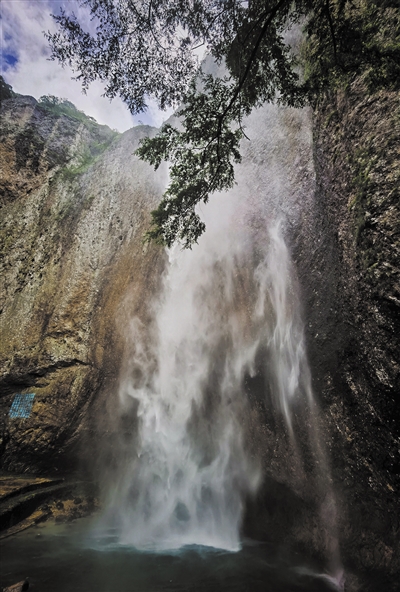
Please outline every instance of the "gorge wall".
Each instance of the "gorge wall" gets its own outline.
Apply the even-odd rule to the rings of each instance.
[[[148,128],[140,127],[120,135],[77,112],[68,116],[46,109],[33,98],[16,95],[3,100],[1,112],[1,165],[2,169],[1,220],[1,341],[0,362],[1,464],[5,470],[49,473],[64,472],[75,466],[82,449],[82,435],[89,429],[90,405],[102,388],[118,374],[118,361],[124,346],[115,324],[126,291],[132,284],[131,305],[134,310],[143,306],[147,292],[160,275],[160,251],[151,247],[144,248],[142,242],[149,211],[157,202],[161,194],[159,180],[147,165],[136,160],[133,154],[140,138],[152,131]],[[32,411],[28,419],[10,418],[9,411],[15,393],[35,393]]]
[[[398,92],[383,91],[369,94],[359,79],[346,91],[333,92],[320,103],[314,114],[314,157],[317,179],[315,202],[311,211],[304,212],[302,228],[297,238],[296,253],[306,312],[309,352],[315,387],[321,401],[335,488],[341,502],[339,510],[342,554],[352,568],[376,570],[376,581],[371,574],[370,590],[375,590],[386,582],[387,589],[398,589],[398,583],[384,579],[391,574],[395,579],[399,569],[399,533],[400,523],[399,496],[400,442],[399,438],[400,346],[400,194],[400,109]]]

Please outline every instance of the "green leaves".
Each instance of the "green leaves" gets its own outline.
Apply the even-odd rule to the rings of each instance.
[[[356,76],[362,75],[370,88],[399,87],[400,75],[399,13],[398,0],[266,0],[117,0],[80,0],[80,5],[88,9],[90,18],[85,29],[74,15],[69,16],[63,11],[55,18],[60,30],[55,34],[47,34],[52,50],[52,58],[71,65],[85,89],[96,77],[105,83],[105,95],[111,98],[119,95],[133,113],[145,112],[150,96],[163,108],[180,106],[178,127],[165,125],[158,136],[143,141],[136,154],[157,168],[164,159],[170,162],[170,183],[158,208],[152,214],[152,226],[146,237],[170,246],[176,240],[189,249],[206,228],[195,210],[198,203],[207,201],[212,193],[229,189],[234,184],[234,164],[240,161],[240,142],[245,135],[243,119],[256,106],[270,100],[297,107],[316,100],[327,89],[346,85]],[[303,49],[304,82],[300,82],[298,59],[285,40],[291,27],[300,23],[304,28],[305,43]],[[200,71],[197,49],[202,46],[222,71],[222,75],[207,75]]]
[[[199,60],[194,48],[202,45],[217,57],[222,58],[235,33],[237,19],[241,19],[245,11],[240,0],[158,0],[78,0],[81,7],[85,7],[89,14],[85,27],[73,14],[68,16],[64,10],[54,17],[59,29],[56,34],[46,33],[53,53],[51,57],[71,66],[82,83],[84,89],[97,78],[105,83],[105,95],[111,99],[119,95],[127,104],[132,113],[140,113],[146,109],[149,96],[154,98],[161,109],[179,105],[199,67]]]
[[[182,119],[182,129],[178,130],[170,125],[164,125],[157,137],[143,140],[137,154],[157,168],[163,159],[171,162],[170,173],[170,183],[158,208],[152,212],[152,227],[146,237],[171,246],[176,239],[181,242],[185,248],[190,248],[204,231],[205,226],[194,209],[199,202],[207,202],[211,193],[232,188],[234,181],[234,163],[240,162],[239,144],[244,132],[239,126],[232,130],[232,123],[238,115],[238,105],[227,110],[230,102],[232,90],[228,79],[202,75],[198,81],[192,83],[183,108],[177,113]],[[200,83],[203,87],[203,93],[196,90]]]

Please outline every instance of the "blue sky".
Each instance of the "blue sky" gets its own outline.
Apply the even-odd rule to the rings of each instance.
[[[63,2],[58,0],[1,0],[1,72],[5,79],[17,93],[30,95],[36,98],[46,94],[50,94],[72,101],[78,109],[95,118],[99,123],[106,124],[121,132],[141,122],[159,126],[170,115],[159,111],[155,105],[150,105],[147,113],[132,117],[127,108],[118,97],[111,102],[106,98],[101,97],[103,88],[100,82],[93,83],[85,96],[79,83],[71,79],[74,73],[68,68],[63,68],[56,62],[48,60],[50,53],[43,31],[54,31],[55,27],[51,14],[57,14],[62,5],[68,12],[74,11],[77,16],[86,19],[76,0],[67,0]]]

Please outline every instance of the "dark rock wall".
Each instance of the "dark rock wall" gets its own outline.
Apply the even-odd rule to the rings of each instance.
[[[305,211],[295,248],[304,300],[309,352],[316,392],[323,408],[325,440],[331,460],[334,485],[339,501],[339,525],[342,554],[347,569],[369,572],[370,586],[364,589],[375,590],[387,580],[387,590],[399,589],[396,576],[400,569],[400,439],[400,259],[400,106],[398,93],[383,91],[370,95],[359,81],[349,89],[329,96],[319,105],[314,114],[314,151],[317,180],[315,203],[311,211]]]

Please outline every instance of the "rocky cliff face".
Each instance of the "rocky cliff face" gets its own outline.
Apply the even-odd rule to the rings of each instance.
[[[317,190],[312,210],[304,213],[302,229],[297,240],[297,256],[304,296],[308,331],[308,344],[316,390],[322,403],[326,424],[326,440],[330,453],[335,487],[340,501],[340,543],[346,567],[360,572],[368,570],[370,583],[364,582],[362,589],[375,590],[386,581],[388,590],[399,589],[395,574],[400,570],[399,531],[400,408],[398,398],[400,387],[400,198],[400,114],[398,93],[385,91],[370,95],[359,80],[350,89],[331,94],[318,106],[314,118],[314,150],[317,179]]]
[[[141,126],[121,135],[85,117],[68,116],[46,109],[34,99],[17,95],[3,100],[1,114],[1,157],[2,175],[1,204],[1,256],[0,329],[2,336],[0,348],[0,367],[1,459],[3,470],[42,472],[61,471],[73,466],[85,431],[91,402],[118,372],[123,341],[114,322],[126,295],[130,293],[132,311],[142,308],[146,298],[140,278],[146,277],[146,291],[158,277],[162,260],[159,249],[143,247],[142,240],[149,214],[161,195],[160,178],[149,174],[150,168],[132,155],[140,138],[152,131]],[[10,408],[16,393],[34,393],[33,406],[28,419],[10,418]]]

